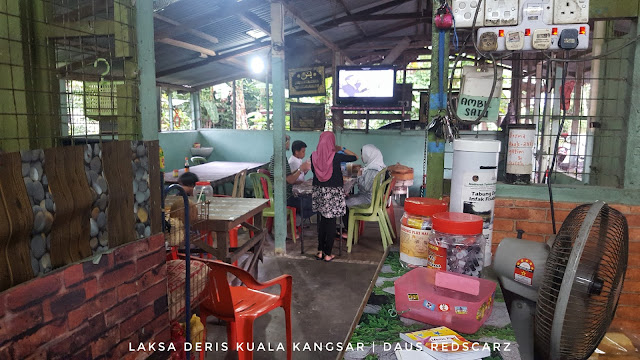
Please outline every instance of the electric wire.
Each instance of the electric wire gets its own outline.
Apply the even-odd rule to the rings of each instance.
[[[625,44],[624,44],[607,52],[592,56],[587,58],[573,59],[567,59],[553,58],[545,52],[541,52],[545,57],[553,62],[561,62],[565,63],[574,62],[582,62],[600,59],[607,56],[619,51],[639,41],[640,39],[640,35],[639,35]]]
[[[480,9],[482,5],[482,0],[479,0],[473,17],[471,33],[466,37],[454,61],[452,74],[449,80],[449,84],[447,104],[447,109],[450,117],[461,123],[471,125],[476,125],[480,123],[486,112],[487,112],[494,94],[496,85],[498,80],[497,71],[496,59],[492,53],[484,53],[477,48],[475,33],[476,35],[475,26]],[[466,46],[470,36],[472,39],[474,48],[478,54],[482,57],[491,59],[493,70],[493,81],[488,99],[484,107],[475,120],[464,120],[457,116],[457,108],[454,109],[451,101],[452,95],[452,86],[457,64],[461,57],[462,51]],[[512,55],[509,53],[497,59],[503,59]]]
[[[552,175],[557,157],[560,136],[561,136],[566,116],[567,107],[565,103],[565,94],[566,76],[568,69],[568,64],[566,61],[563,65],[563,71],[561,79],[561,88],[555,90],[560,92],[560,99],[562,112],[562,116],[561,121],[558,127],[553,154],[552,160],[549,171],[547,175],[547,182],[550,201],[550,207],[552,222],[553,234],[557,234],[556,230],[554,206],[551,182]],[[569,51],[565,51],[565,57],[568,57]]]

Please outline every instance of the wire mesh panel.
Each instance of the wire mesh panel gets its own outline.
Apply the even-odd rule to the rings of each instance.
[[[503,140],[503,151],[498,175],[504,180],[509,127],[516,124],[532,124],[535,128],[535,141],[532,158],[531,183],[546,183],[550,176],[553,183],[568,184],[584,184],[604,186],[621,187],[624,182],[625,144],[627,121],[629,114],[630,81],[633,69],[633,46],[627,46],[635,36],[635,28],[629,20],[596,21],[592,33],[591,45],[589,50],[551,53],[533,52],[514,53],[496,59],[496,66],[502,68],[503,86],[500,96],[499,119],[495,122],[483,122],[474,126],[462,123],[461,127],[478,132],[498,130],[498,138]],[[465,55],[458,63],[451,80],[452,98],[454,105],[460,85],[461,66],[468,65],[492,66],[492,61],[477,60],[477,56]]]
[[[178,249],[185,247],[185,238],[188,231],[190,243],[197,240],[206,241],[207,233],[194,229],[201,228],[202,223],[208,219],[209,211],[209,202],[203,202],[196,204],[191,203],[189,211],[189,228],[186,228],[185,211],[182,197],[168,196],[165,201],[166,219],[168,223],[165,238],[168,246]],[[168,262],[168,278],[169,296],[168,301],[170,320],[178,319],[185,310],[185,279],[186,273],[184,260],[173,260]],[[204,292],[209,268],[201,262],[191,261],[190,282],[190,304],[196,307],[204,298]]]
[[[0,91],[2,126],[0,133],[0,148],[5,151],[14,151],[27,148],[46,148],[65,143],[74,143],[80,138],[111,139],[133,139],[138,137],[140,125],[137,112],[138,92],[138,78],[136,61],[135,8],[131,0],[37,0],[22,2],[10,0],[0,0],[0,48],[6,49],[0,56],[0,71],[3,81]]]

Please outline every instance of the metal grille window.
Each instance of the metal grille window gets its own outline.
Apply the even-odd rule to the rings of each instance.
[[[135,9],[131,1],[119,0],[42,0],[24,1],[0,0],[0,75],[3,80],[0,91],[2,126],[0,133],[0,147],[6,151],[33,148],[46,148],[65,142],[77,142],[79,137],[105,139],[138,138],[140,130],[139,117],[137,111],[138,77],[136,60]]]
[[[191,130],[195,129],[193,100],[192,93],[188,92],[181,92],[170,90],[163,90],[161,93],[161,131],[168,131]]]
[[[533,167],[531,183],[545,183],[556,152],[556,161],[553,167],[552,182],[560,184],[583,184],[620,187],[624,184],[624,143],[626,123],[629,115],[629,82],[631,78],[634,46],[629,46],[617,51],[613,51],[628,43],[635,35],[635,27],[630,20],[595,22],[592,32],[592,45],[589,50],[564,53],[544,54],[540,52],[514,53],[509,57],[496,61],[496,65],[503,69],[503,87],[500,97],[499,118],[497,122],[484,122],[474,126],[461,127],[479,133],[484,130],[498,130],[498,138],[504,141],[498,175],[504,179],[509,126],[516,124],[532,124],[536,130],[534,154],[531,160]],[[456,68],[451,93],[459,91],[460,68]],[[590,59],[599,54],[607,55],[598,59]],[[563,108],[566,112],[563,123]],[[558,61],[567,58],[569,62]],[[561,100],[564,91],[564,104]]]
[[[624,144],[626,122],[629,114],[629,81],[631,77],[634,47],[628,47],[611,53],[601,59],[589,60],[592,56],[610,52],[628,42],[634,35],[635,29],[627,19],[607,22],[596,22],[593,31],[592,47],[589,51],[558,53],[557,57],[567,59],[572,62],[557,62],[547,58],[523,58],[513,60],[514,74],[523,74],[513,79],[513,88],[520,96],[512,100],[517,110],[515,122],[532,123],[537,125],[537,143],[532,180],[538,183],[545,182],[545,176],[551,167],[554,152],[556,152],[556,160],[553,178],[554,183],[572,184],[576,183],[605,186],[621,187],[624,182]],[[567,113],[563,121],[563,110]]]

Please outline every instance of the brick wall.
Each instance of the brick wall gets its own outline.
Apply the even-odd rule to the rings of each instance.
[[[515,199],[497,198],[496,203],[492,247],[494,255],[499,243],[504,237],[516,237],[516,229],[524,230],[523,238],[536,241],[546,241],[553,233],[549,203],[548,201],[538,201]],[[622,293],[612,327],[617,327],[631,334],[640,334],[640,206],[609,204],[614,208],[622,212],[626,217],[629,227],[629,254],[628,265]],[[558,230],[569,212],[580,204],[572,203],[554,202],[554,207],[556,219],[556,226]]]
[[[0,359],[99,359],[143,358],[147,355],[128,351],[130,341],[136,349],[138,342],[168,342],[170,338],[167,304],[167,282],[164,243],[164,235],[159,235],[126,244],[103,256],[96,265],[90,261],[71,265],[55,271],[46,276],[18,285],[0,294]]]

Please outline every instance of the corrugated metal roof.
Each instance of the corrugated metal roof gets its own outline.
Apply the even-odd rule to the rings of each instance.
[[[222,58],[228,57],[229,53],[237,55],[231,60],[217,61],[216,57],[201,60],[198,52],[156,42],[156,72],[163,76],[158,77],[159,82],[190,86],[232,77],[236,74],[241,75],[245,70],[237,64],[245,64],[250,57],[258,55],[268,56],[268,48],[242,55],[243,50],[238,49],[257,46],[255,39],[245,33],[254,27],[225,10],[221,7],[251,5],[241,11],[248,11],[268,26],[270,22],[270,5],[269,1],[243,0],[235,3],[231,0],[206,1],[202,0],[156,0],[157,3],[170,3],[156,13],[187,26],[198,23],[196,30],[217,38],[219,42],[214,44],[193,33],[176,31],[176,35],[171,38],[191,44],[213,50]],[[303,32],[290,16],[285,16],[285,34],[296,33],[285,40],[288,58],[287,63],[298,66],[316,63],[330,63],[332,57],[330,51],[322,51],[326,47],[323,43]],[[362,40],[403,23],[413,23],[413,19],[395,20],[360,21],[357,26],[352,22],[345,22],[321,32],[323,36],[338,45]],[[290,0],[289,2],[306,22],[315,26],[346,16],[345,9],[340,0]],[[399,4],[402,0],[388,0],[373,2],[369,0],[343,0],[351,14],[387,3]],[[408,13],[416,11],[417,0],[408,0],[401,4],[376,12],[376,14],[395,13]],[[176,27],[156,18],[154,22],[156,33],[170,33]],[[409,26],[384,36],[403,36],[416,34],[416,26]],[[263,45],[271,44],[268,40]],[[202,66],[189,65],[194,63]]]

